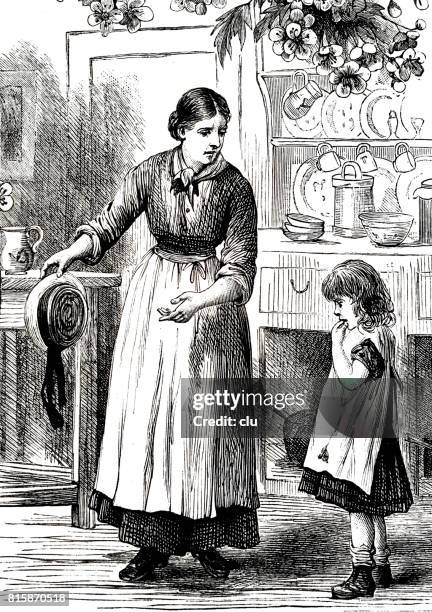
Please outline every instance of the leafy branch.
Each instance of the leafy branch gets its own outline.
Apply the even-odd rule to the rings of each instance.
[[[246,27],[252,30],[252,18],[249,4],[244,4],[229,10],[217,19],[217,23],[211,34],[216,34],[214,42],[217,50],[218,56],[223,67],[227,53],[232,58],[232,42],[234,38],[238,37],[241,49],[243,49],[246,37]],[[261,3],[265,0],[259,0]]]

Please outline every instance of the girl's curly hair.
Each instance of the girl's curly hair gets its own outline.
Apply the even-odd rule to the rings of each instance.
[[[379,273],[369,264],[361,260],[346,260],[336,266],[324,280],[322,286],[322,291],[325,298],[330,301],[334,301],[345,296],[353,300],[354,311],[359,318],[359,322],[366,330],[371,331],[380,325],[393,326],[396,320],[393,303],[388,290]]]

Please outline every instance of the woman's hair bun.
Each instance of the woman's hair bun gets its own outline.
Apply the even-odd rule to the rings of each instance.
[[[222,115],[228,124],[231,117],[230,109],[225,98],[213,90],[208,88],[201,87],[192,89],[184,93],[177,103],[176,110],[171,113],[168,122],[168,129],[172,137],[176,140],[183,141],[178,132],[182,128],[190,129],[198,122],[202,120],[212,118],[218,113]]]
[[[168,127],[169,132],[173,139],[180,140],[178,133],[179,122],[179,118],[177,110],[175,110],[170,114],[169,118]]]

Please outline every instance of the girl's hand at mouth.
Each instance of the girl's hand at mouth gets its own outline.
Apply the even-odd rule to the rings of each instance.
[[[342,343],[345,337],[348,328],[348,324],[346,320],[340,320],[336,322],[336,323],[333,327],[331,333],[333,342]]]

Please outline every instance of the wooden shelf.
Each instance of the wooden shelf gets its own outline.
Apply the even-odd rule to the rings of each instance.
[[[320,255],[329,254],[339,255],[354,252],[356,256],[363,255],[373,255],[387,257],[391,256],[406,257],[432,257],[432,245],[426,245],[415,242],[404,242],[398,246],[380,247],[372,244],[368,237],[355,238],[339,237],[328,231],[317,241],[295,242],[288,239],[279,228],[258,229],[258,245],[259,253],[293,253],[297,254],[304,253]]]
[[[29,291],[41,280],[41,270],[31,270],[24,274],[7,274],[2,270],[0,273],[1,281],[3,290],[16,291],[16,292]],[[98,289],[112,287],[117,287],[121,285],[122,279],[120,274],[113,273],[91,272],[71,272],[81,283],[85,287]]]
[[[401,142],[405,142],[412,148],[432,148],[432,139],[380,139],[372,140],[365,136],[364,138],[352,139],[337,139],[324,137],[317,139],[302,139],[286,137],[273,137],[270,142],[276,147],[307,147],[316,148],[321,142],[327,142],[333,146],[350,147],[356,147],[360,144],[367,142],[371,147],[393,147]]]

